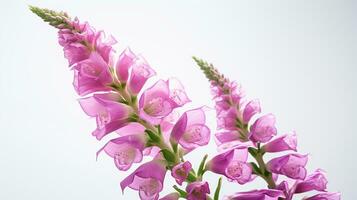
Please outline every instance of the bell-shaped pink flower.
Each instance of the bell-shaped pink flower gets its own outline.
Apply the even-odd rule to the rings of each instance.
[[[180,185],[185,181],[188,176],[189,172],[191,171],[192,167],[191,163],[189,161],[185,161],[185,162],[180,163],[174,166],[171,173],[172,177],[174,177],[177,183]]]
[[[340,200],[341,198],[341,194],[337,192],[334,193],[326,192],[327,193],[323,193],[317,194],[313,196],[306,198],[302,199],[305,200]]]
[[[253,191],[235,193],[234,195],[227,196],[226,200],[277,200],[285,197],[282,191],[278,190],[268,189],[264,189],[260,190],[251,190]]]
[[[265,152],[279,152],[289,150],[297,151],[297,137],[295,132],[292,132],[294,133],[288,135],[288,134],[280,136],[264,145],[262,148]]]
[[[170,90],[168,82],[163,80],[159,80],[150,88],[145,91],[141,96],[139,102],[139,111],[140,117],[154,125],[160,124],[162,121],[162,119],[169,115],[173,110],[178,107],[178,104],[171,98],[170,94]]]
[[[125,126],[129,123],[128,118],[132,112],[131,108],[124,104],[118,103],[120,98],[119,94],[115,93],[106,93],[102,94],[95,94],[90,97],[80,99],[79,102],[82,108],[86,114],[92,117],[96,117],[97,125],[97,129],[91,133],[99,140],[103,138],[104,136]]]
[[[127,80],[129,76],[129,69],[132,65],[136,57],[136,55],[128,48],[124,50],[119,57],[117,62],[116,63],[116,74],[118,79],[121,83],[125,83]]]
[[[161,130],[165,133],[171,134],[170,133],[171,131],[176,122],[180,117],[180,113],[178,111],[174,110],[170,114],[163,118],[160,124]]]
[[[254,123],[250,128],[250,139],[254,142],[268,142],[273,136],[277,134],[277,130],[275,126],[275,119],[274,115],[270,114],[267,114],[257,119]]]
[[[208,144],[210,139],[210,129],[204,124],[206,123],[205,116],[204,107],[199,108],[190,110],[185,112],[176,123],[172,130],[171,137],[171,141],[178,143],[185,149],[189,151],[194,149],[199,146],[203,146]]]
[[[243,119],[244,123],[246,123],[247,124],[253,116],[261,112],[261,109],[260,104],[258,100],[253,100],[248,103],[247,104],[244,109],[243,112]]]
[[[230,131],[223,130],[216,133],[215,134],[216,141],[217,145],[221,145],[221,144],[230,142],[240,140],[240,134],[239,132],[234,130]]]
[[[248,151],[246,146],[237,146],[227,150],[219,154],[206,163],[206,169],[211,171],[215,173],[224,175],[231,181],[236,181],[240,184],[244,184],[252,180],[252,169],[251,165],[247,163]]]
[[[82,96],[98,91],[109,91],[112,89],[108,85],[113,82],[112,76],[111,76],[108,65],[98,53],[94,52],[91,53],[89,58],[78,63],[74,66],[74,70],[75,74],[73,84],[75,89],[78,94]]]
[[[180,107],[186,104],[187,103],[191,102],[191,101],[188,97],[183,86],[179,80],[175,78],[171,78],[166,81],[166,82],[169,88],[169,93],[170,99],[172,99],[175,103],[176,104],[175,107]]]
[[[294,154],[290,154],[288,155],[282,156],[271,160],[267,163],[267,167],[270,172],[284,175],[290,178],[295,179],[304,180],[306,176],[306,171],[305,167],[307,163],[308,159],[307,155]]]
[[[141,165],[131,174],[123,180],[120,184],[121,188],[124,192],[125,187],[130,187],[130,188],[138,191],[141,200],[156,200],[159,198],[159,194],[163,188],[163,184],[166,172],[166,167],[164,161],[155,159],[151,161]]]
[[[116,166],[119,170],[125,171],[129,169],[133,163],[137,163],[141,162],[143,157],[143,153],[142,152],[145,147],[146,141],[147,143],[146,137],[144,133],[137,133],[139,134],[135,134],[124,136],[110,140],[106,145],[97,152],[97,157],[101,151],[103,151],[113,158]]]
[[[189,184],[188,185],[186,188],[187,196],[187,200],[207,200],[207,194],[210,194],[210,190],[209,185],[206,181],[199,182],[201,181],[197,181]]]
[[[156,74],[156,72],[152,69],[144,58],[140,56],[139,56],[132,62],[131,72],[128,84],[128,88],[131,94],[133,95],[137,95],[141,90],[145,83],[148,79]]]
[[[319,169],[315,171],[315,172],[308,176],[306,178],[304,181],[300,181],[296,184],[294,192],[297,193],[301,193],[310,191],[314,190],[319,191],[325,191],[327,183],[327,178],[326,180],[325,172]]]
[[[236,108],[234,107],[233,107],[228,110],[222,111],[217,115],[217,127],[218,129],[233,130],[237,130],[237,124],[238,112]]]
[[[178,200],[180,197],[181,196],[177,193],[171,193],[159,199],[160,200]]]

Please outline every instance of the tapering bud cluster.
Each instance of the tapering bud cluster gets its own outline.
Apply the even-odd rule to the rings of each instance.
[[[29,6],[30,10],[41,18],[46,22],[47,22],[52,26],[56,27],[57,28],[62,28],[66,27],[67,28],[71,28],[71,26],[68,22],[70,21],[70,17],[68,16],[66,12],[57,12],[52,10],[39,8],[34,6]]]
[[[220,74],[218,70],[211,64],[203,60],[196,57],[193,57],[194,60],[203,72],[207,78],[207,79],[211,81],[215,84],[222,86],[224,86],[225,83],[229,81],[229,80],[225,78],[223,74]]]

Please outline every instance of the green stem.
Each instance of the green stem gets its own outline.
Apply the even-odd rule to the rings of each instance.
[[[265,163],[263,159],[263,153],[260,148],[257,149],[257,153],[258,154],[254,155],[250,152],[250,154],[254,157],[258,164],[260,169],[260,173],[258,175],[264,179],[267,183],[268,184],[268,188],[273,189],[276,187],[275,181],[274,181],[272,177],[272,173],[268,171]]]

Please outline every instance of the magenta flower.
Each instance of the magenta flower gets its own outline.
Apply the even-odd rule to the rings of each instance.
[[[73,69],[75,74],[73,84],[75,89],[78,94],[82,96],[98,91],[109,91],[112,89],[108,85],[113,82],[109,69],[108,65],[98,53],[94,52],[90,54],[89,58],[82,61],[76,64]]]
[[[340,193],[334,192],[336,193],[325,192],[327,193],[323,193],[317,194],[311,197],[305,198],[302,200],[340,200],[341,198],[341,197]]]
[[[120,96],[116,93],[106,93],[102,94],[95,94],[90,97],[80,99],[79,102],[82,108],[86,114],[92,117],[96,117],[97,125],[97,129],[91,133],[99,140],[103,138],[106,135],[128,124],[128,118],[132,112],[130,107],[124,104],[118,103]]]
[[[141,90],[145,83],[148,79],[156,74],[156,72],[151,68],[147,62],[142,56],[138,56],[133,62],[131,68],[131,72],[128,84],[128,88],[131,94],[133,95],[137,95]]]
[[[189,101],[183,89],[179,92],[177,88],[169,87],[173,84],[169,84],[174,80],[163,81],[165,80],[159,80],[151,87],[144,92],[141,96],[139,102],[139,111],[140,117],[149,122],[155,125],[160,124],[165,117],[172,113],[173,109],[183,105]]]
[[[270,160],[267,164],[267,167],[269,171],[275,173],[284,175],[290,178],[295,179],[304,180],[306,176],[306,171],[305,166],[308,160],[308,156],[306,155],[294,154],[291,154],[283,156]]]
[[[177,142],[185,149],[189,151],[194,149],[200,146],[207,145],[210,139],[210,129],[205,125],[206,119],[205,121],[205,116],[204,107],[191,110],[185,112],[176,123],[172,130],[171,136],[171,140],[177,143]]]
[[[246,192],[240,192],[233,195],[227,197],[228,200],[278,200],[279,198],[283,198],[285,197],[282,191],[278,190],[268,189],[264,189],[260,190],[254,190]]]
[[[327,183],[327,178],[326,180],[325,172],[319,169],[315,171],[315,172],[308,176],[306,178],[304,181],[300,181],[296,184],[294,193],[300,193],[307,192],[312,190],[321,191],[325,191]]]
[[[184,105],[187,103],[191,102],[186,93],[184,87],[178,79],[174,78],[171,78],[166,81],[166,82],[168,85],[169,89],[169,93],[170,99],[172,99],[175,103],[176,105],[174,106],[179,107]]]
[[[221,144],[230,142],[235,141],[241,140],[239,132],[234,130],[225,130],[215,133],[215,136],[217,145],[221,145]]]
[[[68,59],[70,67],[76,63],[86,59],[90,56],[91,52],[95,51],[103,58],[106,63],[110,62],[111,53],[113,52],[112,47],[117,41],[112,37],[105,38],[102,31],[97,32],[96,30],[87,23],[81,23],[76,17],[74,21],[68,21],[68,26],[72,28],[63,28],[59,29],[58,35],[59,43],[64,48],[64,52],[65,56]]]
[[[206,181],[201,182],[197,181],[196,182],[189,183],[187,187],[186,186],[187,198],[185,199],[190,200],[206,200],[207,198],[207,194],[210,194],[210,190],[209,185]]]
[[[167,133],[168,137],[170,133],[177,120],[180,118],[180,115],[178,111],[174,110],[174,111],[170,113],[170,114],[163,118],[160,124],[161,129],[165,134]]]
[[[145,134],[141,133],[143,134],[138,133],[138,134],[129,135],[110,140],[106,145],[97,152],[97,157],[101,151],[103,151],[107,153],[110,157],[114,158],[114,162],[116,166],[119,170],[125,171],[129,169],[133,163],[137,163],[141,162],[143,157],[143,153],[142,152],[145,147],[146,141],[147,143]]]
[[[244,184],[252,180],[252,169],[251,165],[247,162],[248,154],[247,147],[243,146],[238,146],[231,149],[229,149],[219,154],[206,163],[206,169],[211,171],[215,173],[224,175],[231,181],[236,181],[240,184]]]
[[[274,115],[270,114],[267,114],[257,119],[251,127],[250,130],[250,139],[254,142],[268,142],[273,136],[277,134],[277,130],[275,126],[275,119]]]
[[[261,112],[261,110],[259,100],[253,100],[249,102],[248,102],[243,111],[243,121],[247,124],[253,116]]]
[[[262,147],[263,148],[265,152],[279,152],[289,150],[297,151],[297,140],[296,133],[294,132],[290,135],[283,135],[269,142]]]
[[[173,167],[171,174],[175,179],[178,184],[181,185],[185,181],[188,176],[189,172],[191,171],[192,167],[191,163],[189,161],[185,161],[185,162],[180,163]]]
[[[233,107],[227,110],[221,111],[218,115],[217,127],[218,129],[233,130],[237,130],[237,118],[238,112],[236,108]]]
[[[124,192],[125,187],[129,187],[139,192],[140,199],[145,200],[156,200],[159,198],[159,194],[163,188],[163,184],[166,172],[166,167],[163,161],[155,159],[140,166],[131,174],[123,180],[120,184],[121,188]]]
[[[116,63],[116,74],[118,79],[121,83],[125,83],[127,80],[129,76],[129,68],[133,65],[134,59],[135,61],[136,55],[129,49],[131,48],[128,48],[124,50],[119,57],[117,62]]]
[[[180,196],[178,193],[172,193],[170,194],[169,194],[159,199],[160,200],[178,200]]]

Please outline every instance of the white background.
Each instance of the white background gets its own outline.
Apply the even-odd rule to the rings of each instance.
[[[356,126],[356,49],[356,12],[357,6],[355,1],[320,1],[144,1],[21,1],[1,1],[0,16],[0,103],[0,200],[15,200],[32,199],[42,200],[53,199],[137,199],[137,193],[127,189],[123,197],[119,188],[119,182],[127,173],[119,172],[108,157],[102,156],[96,163],[95,152],[105,143],[96,141],[90,134],[95,126],[95,121],[87,117],[81,110],[76,100],[77,96],[72,87],[72,74],[67,67],[67,62],[57,41],[56,30],[44,23],[27,9],[28,4],[66,11],[73,16],[78,16],[83,20],[87,20],[98,29],[103,29],[116,37],[119,42],[116,47],[119,51],[129,45],[134,52],[143,54],[161,78],[176,76],[183,82],[193,103],[189,106],[212,105],[207,81],[191,59],[192,54],[207,59],[233,80],[240,82],[250,98],[260,98],[264,113],[275,113],[280,134],[295,129],[298,134],[300,153],[310,153],[309,172],[319,167],[327,171],[330,191],[341,191],[344,199],[356,199]],[[222,193],[227,194],[247,189],[265,187],[261,180],[244,186],[224,183]],[[188,155],[196,168],[203,154],[208,153],[212,156],[215,152],[214,140],[209,146]],[[168,173],[163,194],[170,192],[172,182]],[[207,175],[213,191],[216,184],[217,176]],[[215,129],[214,111],[209,116],[210,128]]]

